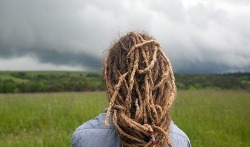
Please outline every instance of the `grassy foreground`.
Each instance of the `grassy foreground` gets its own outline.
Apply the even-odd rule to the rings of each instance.
[[[71,136],[76,127],[102,112],[106,106],[106,97],[104,92],[85,92],[83,93],[58,93],[36,94],[14,94],[0,95],[0,147],[33,146],[67,147],[71,145]],[[174,106],[172,110],[174,122],[189,136],[193,147],[208,146],[216,146],[220,147],[227,146],[242,147],[250,145],[249,135],[250,129],[250,92],[244,91],[233,91],[229,90],[225,91],[213,90],[188,90],[186,91],[179,91]]]

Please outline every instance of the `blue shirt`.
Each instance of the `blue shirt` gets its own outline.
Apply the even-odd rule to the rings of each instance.
[[[109,127],[106,127],[104,122],[105,122],[106,113],[101,113],[100,115],[93,119],[86,122],[77,128],[74,133],[72,137],[72,147],[119,147],[121,146],[120,142],[120,138],[118,133],[117,133],[110,117],[109,122]],[[190,141],[186,134],[181,130],[171,121],[170,126],[169,134],[173,147],[191,147]]]

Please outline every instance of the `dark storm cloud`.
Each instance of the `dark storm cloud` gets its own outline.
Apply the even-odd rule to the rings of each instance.
[[[245,0],[240,0],[239,2],[222,0],[214,2],[202,2],[194,0],[190,1],[178,0],[123,0],[119,1],[115,0],[107,0],[103,1],[97,0],[52,0],[35,1],[33,0],[0,0],[0,58],[8,60],[13,60],[16,58],[29,56],[41,63],[48,63],[56,65],[80,66],[87,70],[100,70],[104,50],[109,47],[113,40],[127,32],[133,30],[141,30],[146,31],[154,36],[160,43],[172,61],[175,71],[180,72],[220,72],[243,71],[250,71],[250,18],[250,3]],[[17,63],[15,66],[22,66]]]
[[[76,65],[84,67],[86,70],[93,71],[100,69],[102,63],[99,57],[98,59],[96,56],[90,55],[87,53],[82,53],[84,52],[79,53],[65,52],[58,52],[54,50],[39,50],[39,51],[34,53],[34,54],[38,59],[40,62],[47,63],[52,63],[58,65],[63,65],[74,66]]]
[[[96,71],[100,69],[102,64],[102,63],[101,59],[87,53],[81,52],[82,53],[67,52],[69,51],[64,52],[60,52],[55,50],[49,49],[24,49],[20,50],[4,50],[1,53],[0,57],[5,58],[13,58],[23,56],[28,56],[26,55],[36,58],[39,62],[46,63],[52,63],[56,65],[78,66],[82,67],[86,70],[91,71]]]

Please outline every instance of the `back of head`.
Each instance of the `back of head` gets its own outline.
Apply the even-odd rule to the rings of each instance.
[[[171,144],[168,133],[170,122],[171,121],[169,113],[169,109],[174,100],[176,91],[174,77],[170,62],[168,58],[164,53],[158,42],[154,39],[146,34],[135,32],[131,32],[121,38],[112,45],[104,62],[103,78],[106,85],[108,96],[109,104],[105,123],[108,125],[108,120],[111,108],[113,111],[112,119],[115,127],[120,136],[122,146],[136,147],[141,146],[153,146],[154,143],[151,137],[153,129],[157,144],[157,146],[165,146],[167,143],[170,147]]]

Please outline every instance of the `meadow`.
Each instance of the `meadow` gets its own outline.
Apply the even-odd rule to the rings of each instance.
[[[68,92],[66,93],[47,93],[25,94],[0,94],[0,147],[24,147],[28,146],[49,147],[69,147],[71,144],[71,136],[77,126],[103,112],[107,104],[105,92]],[[245,147],[250,146],[250,99],[250,92],[239,90],[220,90],[205,89],[201,90],[179,90],[174,105],[171,110],[173,120],[189,137],[193,147],[213,146],[214,147],[226,147],[230,146],[237,147]]]

